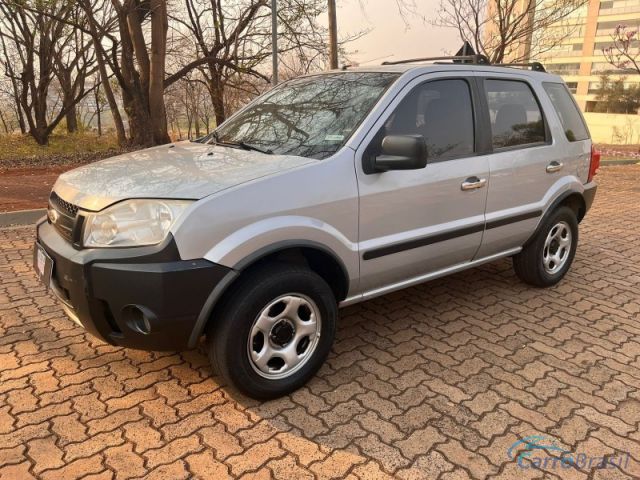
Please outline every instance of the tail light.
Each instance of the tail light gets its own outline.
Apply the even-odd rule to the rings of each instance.
[[[591,182],[596,174],[600,166],[601,154],[594,146],[592,146],[591,155],[590,165],[588,178],[588,182]]]

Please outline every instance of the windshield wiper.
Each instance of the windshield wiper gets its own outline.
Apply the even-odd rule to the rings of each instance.
[[[238,148],[249,151],[256,151],[261,153],[270,155],[273,154],[273,151],[269,149],[264,149],[259,147],[252,144],[247,143],[241,140],[240,141],[232,142],[224,141],[219,139],[218,132],[214,131],[211,135],[211,140],[207,143],[211,144],[211,143],[222,146]]]
[[[254,151],[260,152],[261,153],[270,155],[273,154],[273,151],[269,149],[264,149],[251,144],[249,144],[243,141],[240,141],[236,142],[228,143],[228,145],[232,145],[237,146],[245,150]]]

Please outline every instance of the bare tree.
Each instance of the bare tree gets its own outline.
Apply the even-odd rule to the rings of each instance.
[[[91,67],[85,54],[88,50],[88,45],[75,43],[78,39],[67,23],[77,12],[76,3],[70,0],[52,0],[48,2],[19,0],[0,0],[0,39],[4,60],[5,73],[14,83],[19,105],[19,112],[23,117],[25,125],[38,144],[46,145],[50,135],[56,127],[90,91],[84,87],[84,78],[77,75],[74,82],[61,87],[61,94],[52,101],[49,96],[53,81],[59,68],[64,66],[74,70],[86,73]],[[77,52],[75,56],[66,52]],[[72,57],[70,64],[65,63]]]
[[[271,3],[266,0],[67,0],[0,0],[0,75],[4,75],[3,97],[13,99],[14,111],[9,113],[3,108],[0,128],[7,132],[16,121],[23,132],[29,132],[40,144],[46,144],[49,136],[64,118],[69,131],[77,130],[80,124],[91,125],[97,116],[100,131],[106,103],[112,113],[118,143],[145,146],[169,142],[168,124],[182,136],[180,128],[185,112],[198,136],[202,127],[209,133],[213,117],[218,125],[234,110],[268,88],[270,77],[268,63],[271,53]],[[319,25],[317,18],[328,10],[326,0],[279,0],[278,29],[281,58],[288,75],[324,68],[328,59],[327,29]],[[338,47],[360,35],[342,39]]]
[[[626,25],[621,24],[616,27],[612,36],[612,44],[603,50],[603,53],[610,64],[616,68],[629,73],[640,74],[640,47],[639,28],[631,28]]]
[[[15,92],[12,84],[9,79],[0,77],[0,122],[6,135],[12,133],[19,126],[17,106],[15,99]]]
[[[95,5],[91,5],[89,0],[79,0],[91,25],[91,31],[96,44],[101,43],[96,50],[101,62],[108,66],[117,80],[122,92],[124,107],[129,120],[130,142],[137,145],[148,145],[168,143],[170,139],[167,132],[166,115],[163,96],[167,42],[168,21],[167,4],[166,0],[111,0],[110,10],[105,1],[102,6],[106,9],[98,12]],[[111,44],[111,52],[107,53],[102,44],[108,40]],[[118,37],[111,33],[115,25],[117,29]],[[151,36],[150,45],[146,40],[145,33]],[[95,13],[101,13],[101,19],[96,18]],[[102,82],[106,92],[108,87]]]
[[[71,133],[78,131],[77,103],[76,99],[87,91],[85,80],[97,70],[92,39],[81,30],[65,25],[66,35],[58,40],[58,46],[54,52],[54,72],[60,88],[62,99],[62,107],[65,113],[67,131]],[[69,19],[78,22],[82,21],[82,11],[76,5],[70,13]]]
[[[582,7],[587,4],[587,0],[440,0],[438,18],[431,23],[436,26],[454,28],[458,31],[462,41],[468,41],[474,48],[476,52],[487,56],[491,63],[516,62],[528,61],[533,57],[546,53],[563,42],[576,27],[576,19],[571,17]]]
[[[27,131],[27,128],[20,102],[20,89],[13,65],[18,62],[15,58],[16,52],[8,49],[4,37],[0,34],[0,45],[2,48],[2,55],[0,55],[0,67],[9,81],[9,85],[4,85],[4,89],[3,93],[8,97],[12,99],[12,103],[21,133],[26,135]]]
[[[226,119],[225,97],[229,88],[242,87],[243,82],[238,81],[239,77],[252,77],[268,83],[270,79],[263,67],[271,55],[271,21],[270,2],[266,0],[231,0],[224,2],[208,0],[183,0],[186,8],[184,14],[174,16],[177,25],[175,30],[194,46],[196,59],[186,64],[174,74],[167,77],[165,85],[170,84],[183,76],[185,71],[203,65],[201,70],[207,84],[215,112],[218,125]],[[311,62],[317,55],[328,56],[326,30],[318,25],[317,17],[326,10],[326,0],[280,0],[278,12],[279,28],[279,51],[281,55],[294,54]]]

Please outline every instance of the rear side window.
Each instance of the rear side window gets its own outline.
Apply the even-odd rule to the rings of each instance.
[[[590,137],[588,130],[585,124],[576,104],[566,86],[559,83],[544,83],[544,88],[550,98],[553,105],[559,117],[567,138],[571,142],[586,140]]]
[[[475,138],[472,99],[469,84],[463,79],[447,79],[427,82],[416,87],[404,98],[376,136],[372,152],[380,152],[382,139],[387,135],[422,135],[427,145],[429,160],[434,161],[470,156],[474,153]]]
[[[546,140],[544,119],[538,102],[529,85],[522,81],[500,80],[485,80],[484,85],[490,111],[493,149],[522,146],[544,143]]]

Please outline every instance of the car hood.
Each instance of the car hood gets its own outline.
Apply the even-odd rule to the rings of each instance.
[[[317,161],[297,156],[271,155],[233,148],[188,142],[181,142],[121,155],[72,170],[61,175],[54,186],[54,191],[63,199],[83,209],[97,211],[120,200],[132,198],[150,198],[199,199],[237,185]]]

